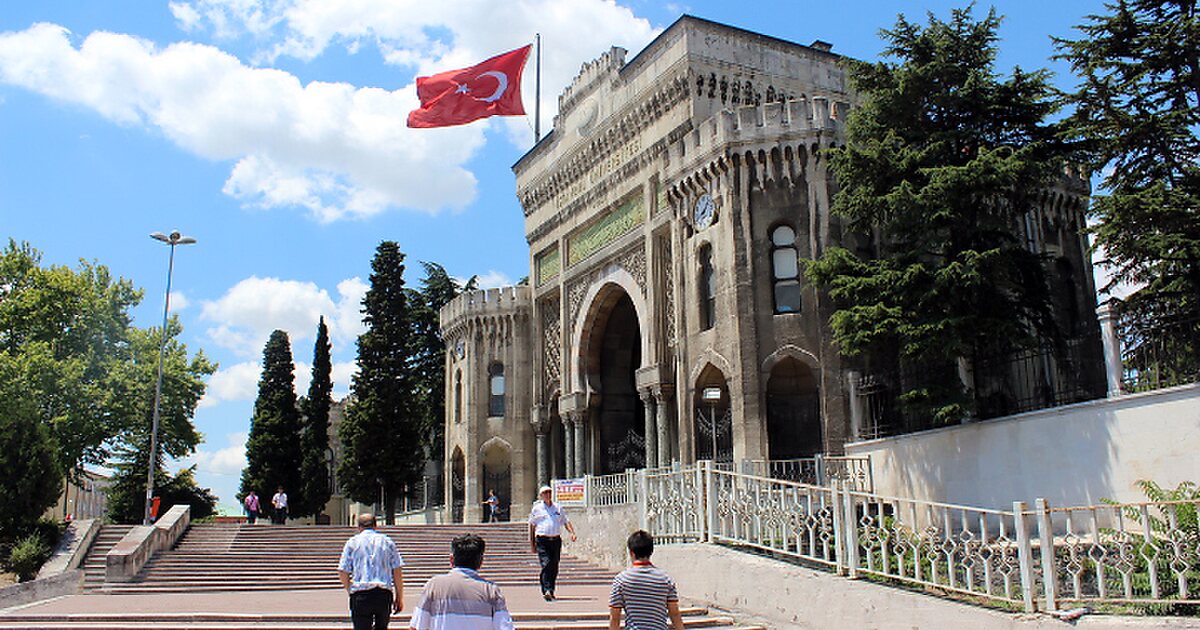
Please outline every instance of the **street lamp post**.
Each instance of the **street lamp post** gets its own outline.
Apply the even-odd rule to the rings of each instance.
[[[183,236],[177,231],[172,231],[169,236],[158,232],[150,233],[150,237],[169,245],[170,249],[163,322],[161,332],[160,349],[153,412],[144,512],[144,526],[152,523],[151,511],[154,486],[154,477],[160,416],[161,394],[163,379],[165,348],[167,337],[167,331],[174,252],[176,245],[182,245],[195,243],[196,239],[187,236]]]

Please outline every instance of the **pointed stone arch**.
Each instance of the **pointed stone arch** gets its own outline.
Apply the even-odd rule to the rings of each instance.
[[[615,264],[610,264],[595,278],[584,295],[581,308],[571,328],[571,346],[573,350],[572,371],[574,391],[590,392],[589,367],[594,367],[595,345],[603,334],[603,326],[595,326],[597,322],[604,320],[623,295],[627,295],[633,304],[641,337],[641,364],[639,368],[650,364],[650,323],[649,309],[638,282],[630,272]]]

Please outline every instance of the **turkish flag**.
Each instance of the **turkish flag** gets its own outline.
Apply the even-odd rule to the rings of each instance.
[[[525,115],[520,92],[522,73],[532,45],[527,46],[496,56],[469,68],[454,70],[415,79],[421,107],[409,113],[407,126],[413,128],[426,128],[459,125],[495,115]]]

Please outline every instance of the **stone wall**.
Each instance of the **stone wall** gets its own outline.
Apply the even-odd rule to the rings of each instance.
[[[590,508],[566,508],[568,516],[575,528],[579,538],[577,542],[571,544],[568,539],[564,547],[564,553],[580,557],[614,570],[623,569],[628,563],[626,544],[629,534],[640,528],[638,504],[626,504],[622,505]]]

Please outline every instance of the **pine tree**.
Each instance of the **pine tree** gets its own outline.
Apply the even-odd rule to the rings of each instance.
[[[404,256],[395,242],[385,241],[379,245],[372,263],[371,286],[363,300],[365,331],[358,339],[358,371],[352,383],[353,404],[349,406],[339,432],[344,454],[338,473],[341,486],[352,499],[366,503],[378,501],[382,490],[384,510],[390,525],[394,520],[394,506],[404,487],[418,480],[424,461],[422,443],[423,434],[416,381],[411,363],[415,345],[410,305],[411,294],[404,286]]]
[[[1035,334],[1055,336],[1047,284],[1041,260],[1018,242],[1016,228],[1025,208],[1061,171],[1064,147],[1055,140],[1056,130],[1044,121],[1055,109],[1044,71],[1028,73],[1017,69],[1005,80],[993,70],[1000,19],[993,11],[977,22],[969,10],[954,10],[948,23],[931,16],[924,28],[900,16],[894,28],[882,31],[888,54],[899,63],[849,62],[850,77],[863,100],[847,121],[847,145],[832,151],[830,164],[839,185],[832,209],[845,219],[861,248],[832,248],[808,268],[810,277],[829,291],[838,308],[829,321],[841,351],[868,364],[868,369],[917,368],[937,375],[925,383],[906,383],[901,399],[911,413],[931,416],[937,422],[955,421],[972,412],[972,403],[955,367],[986,348],[992,353],[1034,343]],[[995,348],[996,341],[1004,341],[1010,348]]]
[[[1195,0],[1120,0],[1107,4],[1108,14],[1088,16],[1088,22],[1076,28],[1083,34],[1080,40],[1056,39],[1061,58],[1069,61],[1082,82],[1077,91],[1066,98],[1075,108],[1070,121],[1073,130],[1091,144],[1093,168],[1104,173],[1102,188],[1107,194],[1095,196],[1091,209],[1096,244],[1104,250],[1113,271],[1113,283],[1126,282],[1140,287],[1128,300],[1129,312],[1151,324],[1159,318],[1200,316],[1200,11]]]
[[[312,365],[312,377],[307,395],[303,401],[304,416],[303,421],[302,443],[303,457],[300,495],[304,502],[298,505],[296,512],[297,516],[317,515],[323,509],[331,494],[327,454],[329,446],[328,434],[330,408],[332,404],[331,349],[327,327],[322,316],[319,321]]]
[[[427,459],[440,459],[443,452],[445,413],[445,345],[441,337],[439,315],[440,309],[461,292],[457,283],[439,263],[422,262],[426,275],[422,282],[418,306],[415,310],[417,352],[413,363],[418,377],[418,389],[424,428]]]
[[[275,329],[264,347],[263,368],[246,448],[247,466],[243,471],[241,482],[241,496],[254,489],[264,497],[270,497],[278,487],[283,487],[289,495],[289,504],[293,503],[303,505],[304,501],[298,481],[301,471],[300,420],[294,388],[294,365],[287,332]],[[268,500],[264,507],[270,510]]]

